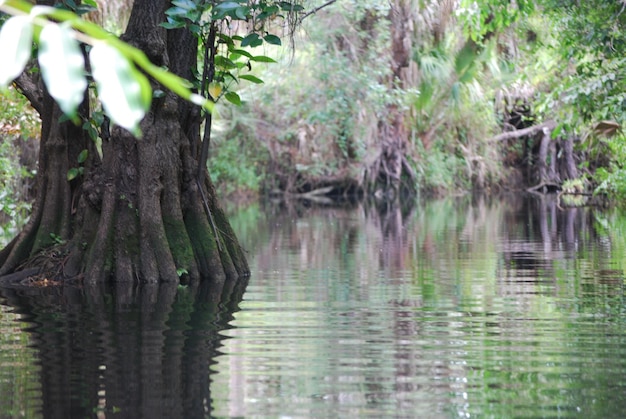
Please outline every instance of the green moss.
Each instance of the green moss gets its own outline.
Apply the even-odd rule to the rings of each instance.
[[[164,217],[164,227],[170,250],[178,270],[185,270],[194,263],[194,254],[192,246],[186,226],[184,222],[168,217]]]

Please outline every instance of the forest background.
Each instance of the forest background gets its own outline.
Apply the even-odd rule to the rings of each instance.
[[[305,10],[317,12],[306,17],[292,34],[287,27],[274,29],[284,41],[282,47],[264,43],[262,54],[275,58],[277,63],[257,63],[252,70],[259,82],[231,86],[241,99],[239,106],[227,101],[219,101],[213,120],[214,127],[208,168],[221,194],[239,198],[255,198],[259,196],[333,197],[367,195],[392,199],[404,192],[440,195],[475,190],[493,192],[529,190],[610,196],[614,202],[626,197],[626,179],[622,163],[626,154],[622,125],[626,109],[624,85],[625,4],[621,1],[571,1],[361,0],[305,1]],[[13,235],[28,215],[40,131],[37,114],[15,90],[8,90],[0,97],[0,209],[5,217],[7,235]],[[121,33],[130,10],[131,1],[99,1],[100,13],[89,17],[115,33]]]

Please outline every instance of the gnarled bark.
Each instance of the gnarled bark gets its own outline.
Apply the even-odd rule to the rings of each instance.
[[[113,280],[120,282],[173,282],[182,279],[196,285],[201,278],[221,283],[228,277],[248,275],[248,267],[242,250],[218,202],[208,173],[200,183],[196,176],[198,163],[195,151],[198,147],[201,118],[197,109],[171,94],[155,101],[141,125],[143,135],[140,140],[118,127],[114,127],[102,146],[103,156],[101,161],[94,145],[82,128],[69,122],[59,122],[61,111],[48,94],[37,91],[39,84],[32,80],[21,84],[27,98],[44,98],[41,107],[42,131],[37,194],[32,216],[24,229],[0,254],[0,276],[22,268],[27,260],[38,266],[48,262],[42,274],[58,277],[77,277],[92,283]],[[135,0],[124,40],[145,51],[152,61],[160,65],[169,65],[171,70],[184,77],[190,77],[196,58],[196,44],[193,37],[185,30],[167,31],[159,26],[169,2],[165,0]],[[67,180],[68,169],[79,166],[77,157],[84,148],[89,152],[82,175],[71,181]],[[90,111],[86,103],[80,110],[81,116],[87,118]],[[37,259],[31,259],[52,246],[54,250]],[[210,214],[214,220],[214,227],[209,220]]]

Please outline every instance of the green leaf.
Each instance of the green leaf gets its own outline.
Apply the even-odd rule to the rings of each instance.
[[[230,69],[237,68],[236,64],[231,60],[223,56],[219,55],[217,57],[216,55],[214,62],[216,67],[218,67],[226,69]]]
[[[83,149],[79,154],[77,158],[78,163],[80,164],[84,163],[87,159],[88,155],[88,151],[87,149]]]
[[[228,1],[218,4],[213,8],[217,10],[228,11],[236,9],[241,6],[236,2],[232,1]]]
[[[268,43],[274,45],[278,45],[278,46],[282,45],[281,39],[277,36],[272,34],[267,34],[263,39]]]
[[[99,136],[98,132],[94,126],[90,121],[86,121],[85,123],[84,121],[82,128],[87,131],[88,134],[90,138],[94,141]]]
[[[256,84],[260,84],[264,83],[264,81],[255,76],[248,74],[244,74],[246,75],[240,75],[239,78],[245,80],[249,81]]]
[[[250,9],[251,8],[242,6],[235,9],[235,15],[238,19],[242,20],[246,20],[250,11]]]
[[[164,22],[160,24],[160,26],[166,29],[173,29],[182,28],[186,26],[186,23],[183,21],[176,20],[169,18],[168,17],[168,22]]]
[[[465,71],[471,66],[473,65],[475,60],[477,56],[475,49],[475,47],[472,43],[468,42],[457,54],[455,58],[455,71],[458,76],[462,76]]]
[[[78,168],[70,168],[67,173],[67,180],[70,181],[74,179],[78,176],[80,172],[79,172]]]
[[[106,112],[115,123],[129,130],[135,134],[139,134],[138,125],[149,108],[152,97],[152,92],[149,82],[145,76],[133,67],[129,61],[115,48],[102,42],[94,45],[90,52],[93,76],[96,82],[100,99]]]
[[[227,1],[219,4],[212,8],[213,14],[212,18],[215,20],[219,20],[222,19],[228,15],[235,18],[234,13],[238,7],[241,7],[238,3],[231,1]]]
[[[273,16],[271,15],[277,14],[280,10],[280,8],[276,5],[272,5],[270,6],[266,6],[262,8],[264,14],[268,17]]]
[[[304,7],[300,5],[284,1],[279,3],[282,10],[286,11],[295,12],[300,12],[304,10]]]
[[[231,91],[231,92],[226,93],[224,96],[228,101],[238,106],[240,106],[242,103],[240,96],[236,93]]]
[[[59,105],[63,112],[73,117],[79,104],[84,100],[84,95],[87,83],[84,73],[84,58],[78,43],[74,38],[72,29],[66,24],[59,25],[51,24],[46,26],[41,30],[39,46],[38,60],[40,64],[43,79],[50,94]]]
[[[253,61],[258,62],[272,63],[276,63],[276,61],[270,57],[264,56],[254,56],[250,59]]]
[[[103,139],[99,137],[93,142],[95,142],[96,150],[101,161],[103,159],[102,140]]]
[[[219,43],[221,43],[225,44],[229,46],[229,48],[233,46],[234,45],[233,38],[230,37],[230,36],[223,34],[218,34]]]
[[[236,54],[247,57],[248,58],[252,58],[252,53],[251,55],[248,51],[241,49],[233,49],[228,51],[233,54]]]
[[[187,9],[194,9],[196,8],[196,4],[191,0],[173,0],[171,3],[176,6],[178,6]]]
[[[253,47],[260,46],[263,42],[263,41],[258,34],[254,33],[247,35],[246,37],[241,40],[241,46],[244,47],[248,46]]]
[[[31,55],[31,48],[33,32],[32,20],[26,16],[18,16],[10,18],[6,21],[0,30],[0,57],[2,57],[2,65],[0,65],[0,88],[4,88],[22,73]]]
[[[174,19],[182,17],[186,17],[189,11],[187,9],[180,7],[173,7],[165,11],[165,14],[170,17]]]

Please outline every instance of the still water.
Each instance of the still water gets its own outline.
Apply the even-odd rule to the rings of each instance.
[[[562,209],[554,199],[538,197],[493,200],[464,198],[419,203],[404,207],[355,205],[339,208],[321,208],[308,205],[255,206],[232,212],[232,224],[249,254],[252,276],[250,280],[193,292],[180,288],[139,289],[130,294],[115,290],[3,290],[0,309],[0,417],[101,418],[188,418],[215,417],[350,418],[565,417],[598,418],[623,417],[626,411],[626,303],[625,299],[626,213],[588,209]]]

